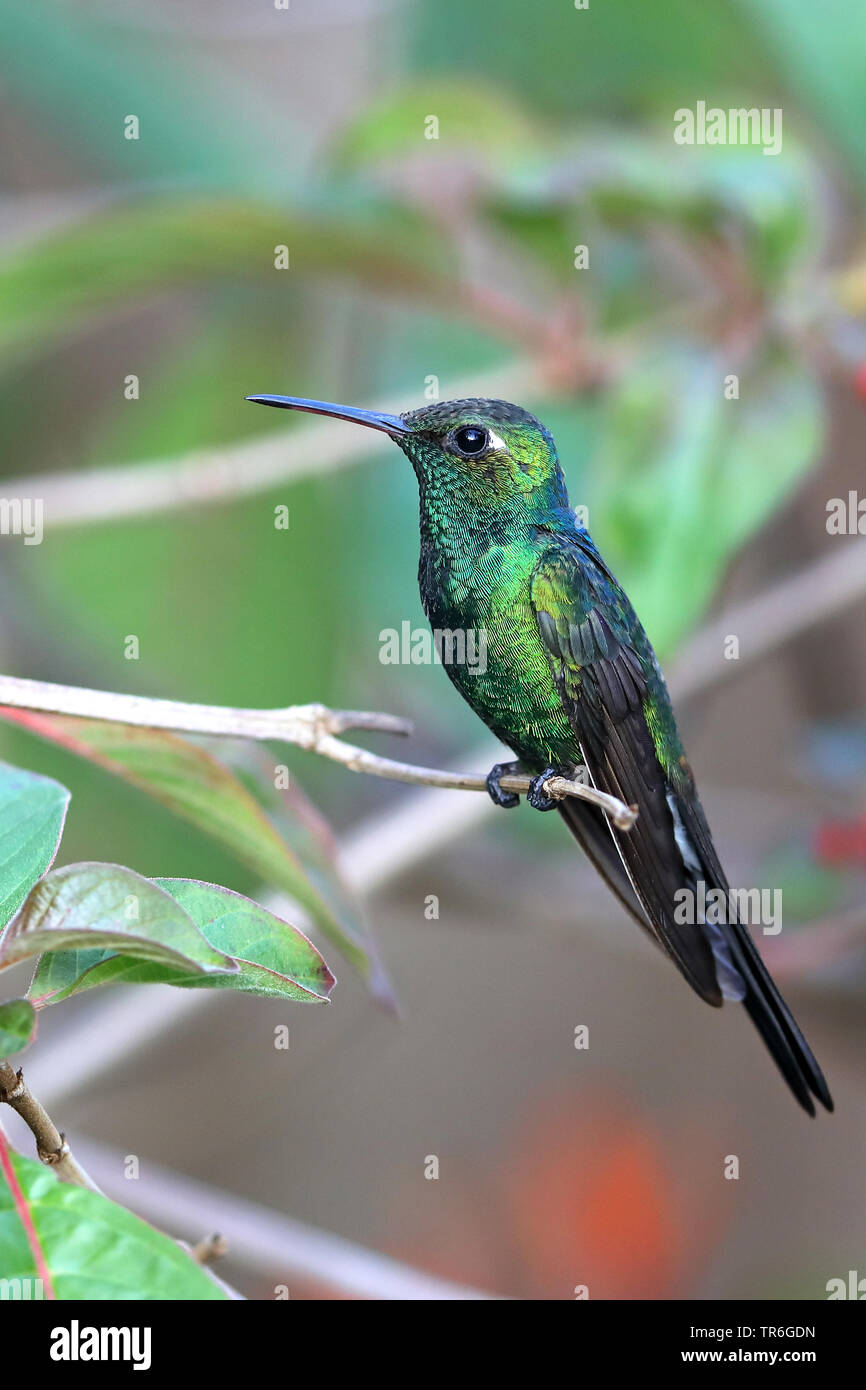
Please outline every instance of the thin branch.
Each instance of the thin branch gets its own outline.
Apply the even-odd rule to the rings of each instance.
[[[444,772],[382,758],[366,750],[346,743],[323,733],[316,742],[312,750],[354,771],[362,772],[405,783],[456,790],[487,791],[486,776],[480,774]],[[553,775],[544,784],[545,794],[556,799],[572,796],[589,802],[603,809],[619,829],[630,830],[637,818],[637,808],[628,806],[620,800],[581,781]],[[522,774],[508,774],[501,777],[499,786],[506,792],[526,793],[531,788],[532,778]]]
[[[280,740],[311,748],[321,734],[339,734],[351,728],[407,735],[412,731],[411,721],[391,715],[360,711],[332,711],[318,703],[274,709],[255,709],[195,704],[64,685],[0,675],[0,705],[146,727],[205,734]]]
[[[203,1266],[207,1265],[225,1256],[228,1251],[228,1243],[224,1236],[218,1233],[214,1233],[204,1237],[189,1248],[189,1254],[194,1261]]]
[[[52,1167],[57,1177],[62,1181],[95,1191],[99,1190],[73,1156],[62,1132],[59,1132],[42,1105],[30,1092],[24,1081],[22,1070],[16,1071],[6,1059],[0,1059],[0,1103],[6,1103],[18,1114],[32,1132],[36,1141],[37,1157],[46,1165]]]
[[[288,742],[337,762],[350,770],[411,784],[486,792],[486,776],[445,772],[384,758],[341,740],[337,735],[351,728],[406,734],[412,729],[409,721],[386,714],[358,711],[333,711],[320,703],[269,710],[199,705],[47,683],[0,675],[0,714],[5,706],[177,731]],[[638,813],[618,799],[577,780],[554,776],[545,782],[545,793],[558,800],[570,795],[601,807],[619,829],[629,830]],[[527,775],[503,775],[500,785],[505,792],[527,793],[533,780]]]

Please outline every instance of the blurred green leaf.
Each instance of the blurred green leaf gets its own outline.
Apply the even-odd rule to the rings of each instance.
[[[0,1269],[5,1280],[26,1280],[32,1297],[39,1297],[34,1280],[43,1280],[42,1297],[54,1296],[59,1300],[220,1300],[227,1296],[177,1243],[99,1193],[60,1180],[41,1162],[14,1154],[0,1132]]]
[[[0,1004],[0,1058],[7,1057],[24,1049],[33,1038],[36,1028],[36,1016],[33,1005],[27,999],[16,999]]]
[[[392,295],[419,295],[434,299],[445,292],[450,258],[447,247],[418,216],[386,204],[333,198],[325,210],[301,211],[226,198],[162,201],[153,198],[130,205],[115,206],[0,256],[0,347],[36,347],[87,323],[94,314],[121,307],[160,290],[258,282],[285,296],[288,313],[295,271],[303,284],[310,275],[344,278]],[[289,269],[275,269],[275,248],[288,246]]]
[[[411,26],[413,68],[420,81],[441,72],[471,88],[481,71],[487,79],[517,92],[541,110],[572,120],[575,110],[599,113],[614,121],[627,116],[680,105],[683,92],[709,93],[736,84],[741,91],[764,90],[773,80],[772,55],[744,39],[744,14],[729,0],[717,0],[712,4],[697,4],[692,0],[671,0],[648,4],[646,0],[617,0],[616,4],[591,3],[586,10],[576,10],[572,0],[557,4],[528,7],[525,0],[497,0],[495,7],[458,0],[421,0],[405,9]]]
[[[96,763],[150,794],[179,815],[196,824],[259,874],[263,881],[285,892],[310,914],[311,919],[376,991],[387,993],[380,971],[374,965],[362,918],[345,888],[327,902],[310,878],[302,862],[276,830],[256,798],[223,763],[206,750],[170,732],[50,714],[3,710],[2,716]]]
[[[847,900],[856,902],[862,895],[862,881],[857,873],[846,867],[825,865],[816,860],[813,846],[791,836],[786,842],[776,845],[762,857],[760,865],[760,881],[773,884],[784,904],[785,924],[820,922],[821,918],[844,909]]]
[[[866,8],[845,0],[826,0],[818,7],[810,0],[736,0],[744,21],[765,40],[764,50],[788,80],[790,89],[799,101],[806,101],[835,148],[841,151],[859,181],[861,194],[866,193],[866,149],[862,135],[866,124]],[[785,120],[790,109],[786,103]]]
[[[799,255],[810,249],[817,236],[818,205],[815,196],[815,169],[791,136],[786,139],[782,156],[766,159],[758,147],[675,146],[661,134],[616,133],[602,127],[535,162],[530,177],[522,175],[499,181],[485,200],[492,220],[551,271],[581,283],[572,266],[572,246],[582,241],[592,245],[594,273],[604,267],[608,254],[607,240],[618,230],[631,230],[644,251],[648,224],[690,239],[712,238],[729,245],[743,258],[758,283],[765,289],[779,284]]]
[[[172,896],[133,871],[118,865],[85,863],[54,870],[38,883],[0,939],[0,969],[49,951],[102,946],[143,959],[165,963],[196,973],[235,970],[234,964],[212,946]]]
[[[203,45],[197,45],[196,62],[187,61],[183,43],[149,41],[159,17],[119,13],[117,7],[69,6],[57,0],[30,0],[26,6],[0,0],[0,25],[4,38],[0,58],[4,91],[26,110],[29,125],[45,132],[59,148],[65,172],[78,166],[93,187],[95,165],[101,183],[129,185],[147,179],[262,192],[285,183],[285,171],[276,170],[260,137],[262,120],[268,119],[264,97],[231,65],[212,63],[210,74]],[[127,113],[136,113],[140,123],[140,139],[127,140],[123,131]]]
[[[659,653],[668,653],[704,612],[733,554],[779,507],[816,458],[822,436],[822,416],[818,386],[800,362],[781,355],[739,365],[739,399],[725,399],[724,387],[731,366],[722,359],[670,354],[644,360],[630,370],[610,396],[597,466],[592,470],[595,494],[590,504],[590,529],[633,601]]]
[[[69,792],[54,780],[0,763],[0,927],[4,926],[18,909],[34,885],[51,865],[58,849],[69,801]]]
[[[318,951],[299,931],[250,899],[218,886],[190,880],[157,878],[153,882],[176,900],[215,949],[231,959],[238,969],[232,974],[202,976],[162,963],[143,961],[122,952],[86,949],[54,952],[41,957],[29,993],[41,1005],[52,1004],[82,990],[109,983],[165,983],[185,987],[225,988],[266,997],[284,998],[304,1002],[326,1002],[336,981]]]
[[[356,171],[366,165],[405,156],[433,161],[473,155],[487,167],[498,165],[508,169],[520,167],[541,156],[544,144],[539,126],[500,85],[478,79],[470,84],[445,78],[416,81],[395,90],[368,107],[342,130],[332,150],[332,164],[336,172]]]

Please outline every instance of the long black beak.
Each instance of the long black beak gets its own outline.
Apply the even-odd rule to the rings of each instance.
[[[411,433],[399,416],[392,415],[303,398],[296,398],[279,395],[253,395],[245,398],[249,401],[285,409],[290,409],[343,419],[384,432],[394,438]]]

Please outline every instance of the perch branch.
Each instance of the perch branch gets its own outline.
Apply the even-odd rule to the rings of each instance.
[[[391,715],[359,711],[334,711],[319,703],[268,710],[199,705],[54,684],[0,675],[0,714],[3,706],[193,733],[277,740],[293,744],[341,764],[348,769],[410,784],[485,792],[485,775],[450,773],[387,759],[344,741],[337,736],[351,728],[405,734],[412,730],[409,721]],[[601,807],[619,829],[629,830],[637,817],[637,810],[581,781],[557,776],[547,780],[544,791],[557,800],[571,795]],[[531,777],[524,775],[504,775],[500,785],[504,791],[522,793],[529,791]]]
[[[6,1103],[19,1115],[34,1135],[39,1160],[52,1168],[60,1180],[95,1191],[99,1190],[74,1158],[63,1134],[58,1130],[42,1105],[32,1094],[25,1084],[21,1070],[16,1071],[6,1059],[0,1059],[0,1103]]]

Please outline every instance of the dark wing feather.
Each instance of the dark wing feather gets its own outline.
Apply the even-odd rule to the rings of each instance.
[[[558,807],[559,814],[595,869],[618,898],[625,909],[651,938],[655,944],[659,943],[649,924],[620,857],[606,818],[598,807],[575,798],[565,798]]]
[[[690,885],[668,801],[670,786],[658,758],[644,710],[649,691],[640,660],[612,606],[603,602],[603,593],[593,587],[591,571],[577,550],[562,543],[545,552],[532,578],[531,594],[552,670],[594,786],[638,807],[638,820],[630,832],[611,831],[625,871],[655,935],[701,998],[718,1007],[722,1001],[712,948],[700,927],[675,921],[676,892]]]

